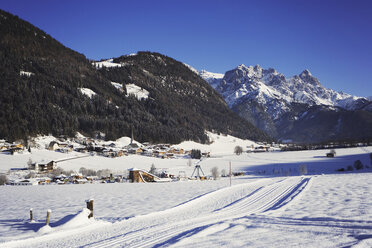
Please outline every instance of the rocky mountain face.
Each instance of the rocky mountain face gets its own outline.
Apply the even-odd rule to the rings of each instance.
[[[205,131],[212,131],[255,140],[266,140],[270,139],[265,133],[259,130],[246,120],[231,111],[221,96],[207,83],[182,63],[161,54],[146,52],[99,62],[89,61],[85,56],[66,47],[41,30],[11,14],[0,10],[0,96],[1,105],[0,112],[0,137],[10,140],[21,139],[40,134],[67,135],[72,136],[78,131],[89,136],[105,134],[105,138],[110,140],[125,136],[130,136],[133,130],[136,141],[142,141],[176,143],[185,140],[208,142]]]
[[[262,130],[274,137],[281,140],[291,140],[297,142],[319,142],[337,140],[364,139],[372,136],[372,129],[370,125],[371,115],[371,101],[365,98],[359,97],[325,88],[308,70],[289,78],[271,68],[263,69],[259,65],[251,66],[240,65],[236,68],[225,73],[223,77],[216,77],[211,73],[198,73],[208,82],[223,96],[230,108]],[[353,123],[352,117],[362,129],[357,132]]]

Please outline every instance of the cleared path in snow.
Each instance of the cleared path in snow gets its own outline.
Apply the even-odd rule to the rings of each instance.
[[[185,239],[205,233],[217,232],[229,228],[229,221],[254,214],[261,214],[270,211],[278,211],[291,202],[304,190],[312,178],[307,177],[291,177],[289,178],[276,178],[264,179],[251,183],[238,185],[213,192],[196,198],[188,202],[167,210],[136,217],[123,221],[94,228],[86,228],[53,233],[35,238],[7,243],[8,247],[123,247],[157,247],[175,244]]]

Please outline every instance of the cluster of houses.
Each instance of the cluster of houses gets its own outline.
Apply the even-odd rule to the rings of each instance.
[[[8,185],[20,186],[31,185],[33,186],[38,185],[45,185],[56,184],[60,185],[67,184],[77,184],[100,183],[108,183],[127,182],[128,180],[126,175],[112,175],[103,177],[93,176],[84,176],[80,173],[74,172],[69,176],[62,174],[54,176],[51,176],[47,174],[35,174],[34,176],[20,177],[17,179],[12,179],[8,181]]]
[[[14,144],[9,143],[4,140],[0,140],[0,152],[8,153],[12,154],[16,153],[20,153],[24,151],[25,149],[25,148],[22,144],[18,143],[12,143]]]
[[[67,142],[55,141],[50,142],[48,149],[52,151],[56,151],[66,153],[73,151],[84,153],[92,153],[103,156],[108,157],[117,157],[126,156],[132,154],[154,157],[167,158],[172,158],[176,156],[180,156],[189,155],[192,151],[186,151],[183,149],[174,148],[169,144],[160,144],[152,145],[148,143],[145,143],[141,146],[136,143],[131,142],[128,146],[119,147],[114,143],[105,144],[101,145],[96,144],[94,140],[88,139],[79,142],[80,146],[75,147]]]

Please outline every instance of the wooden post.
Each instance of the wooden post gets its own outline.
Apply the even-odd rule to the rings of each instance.
[[[34,209],[30,208],[30,222],[33,222],[33,210]]]
[[[90,211],[90,215],[89,213],[88,218],[92,218],[93,216],[93,205],[94,199],[90,199],[86,201],[87,207]]]
[[[47,213],[46,225],[49,225],[50,219],[50,215],[52,211],[49,209],[48,208]]]

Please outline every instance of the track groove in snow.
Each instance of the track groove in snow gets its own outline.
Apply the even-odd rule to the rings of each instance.
[[[98,248],[109,247],[160,247],[174,244],[185,238],[207,235],[230,228],[229,222],[234,219],[248,216],[254,214],[264,214],[269,211],[276,211],[290,202],[303,191],[308,184],[311,178],[307,177],[289,177],[291,178],[281,179],[277,178],[260,180],[252,183],[244,184],[218,190],[175,207],[167,210],[136,217],[109,225],[84,232],[83,230],[74,235],[64,236],[51,234],[26,240],[22,240],[13,243],[9,243],[9,247],[23,247],[27,246],[38,247],[45,247],[46,242],[51,247],[94,247]]]

